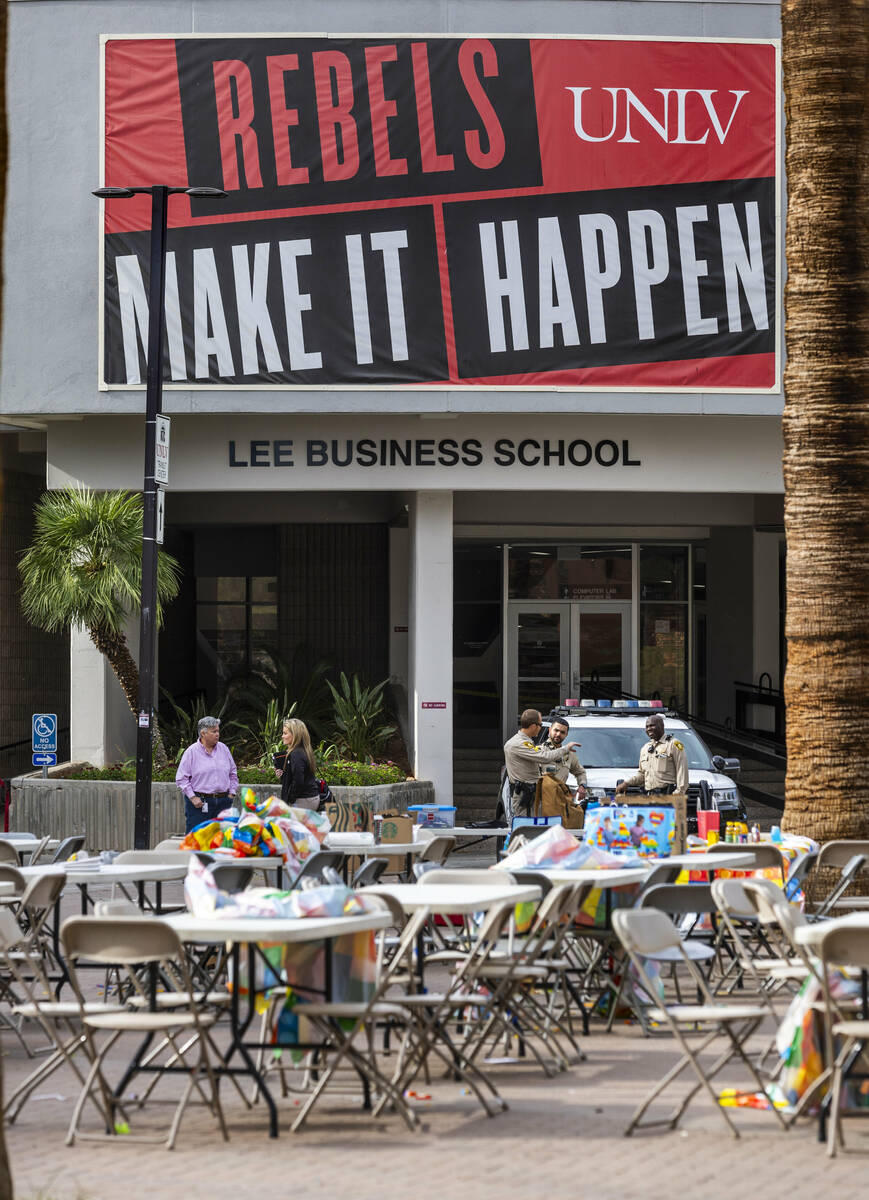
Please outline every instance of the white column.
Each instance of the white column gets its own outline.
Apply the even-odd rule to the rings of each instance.
[[[413,496],[409,510],[410,558],[409,585],[409,694],[411,738],[410,753],[416,777],[434,781],[436,803],[452,804],[453,743],[453,492],[420,491]]]
[[[101,652],[97,650],[86,630],[81,627],[72,627],[70,642],[70,728],[71,760],[87,761],[97,766],[124,760],[135,755],[135,723],[122,690],[109,664]]]
[[[389,529],[389,667],[391,687],[399,709],[398,715],[402,733],[406,743],[410,745],[411,737],[409,720],[411,716],[408,706],[408,653],[409,631],[408,603],[409,595],[408,562],[409,532],[406,527]]]

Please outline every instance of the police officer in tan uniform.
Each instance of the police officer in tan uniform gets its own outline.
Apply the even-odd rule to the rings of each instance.
[[[658,714],[648,717],[644,729],[651,740],[642,748],[637,774],[621,782],[615,789],[617,793],[623,793],[630,786],[642,785],[646,794],[658,795],[676,792],[687,794],[689,778],[687,760],[683,744],[671,734],[665,735],[663,718]]]
[[[505,762],[511,789],[511,806],[513,815],[530,815],[533,803],[535,787],[542,770],[551,764],[567,766],[570,753],[579,743],[571,742],[553,749],[546,749],[535,742],[542,728],[541,716],[538,710],[528,709],[521,714],[519,730],[504,745]]]
[[[571,749],[565,762],[547,767],[547,771],[552,774],[561,782],[566,783],[568,775],[572,775],[577,785],[576,797],[579,801],[585,798],[587,778],[585,769],[580,762],[575,750]],[[567,719],[555,717],[550,720],[549,736],[542,744],[545,750],[561,748],[570,731]]]

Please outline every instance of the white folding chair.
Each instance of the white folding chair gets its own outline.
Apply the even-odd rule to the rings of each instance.
[[[162,920],[145,917],[69,918],[61,928],[61,939],[72,985],[78,1002],[92,1064],[74,1109],[66,1141],[69,1146],[77,1140],[109,1140],[123,1129],[126,1142],[162,1142],[168,1150],[174,1146],[182,1117],[194,1090],[216,1118],[225,1141],[228,1136],[208,1048],[207,1031],[216,1019],[215,1013],[203,1011],[194,993],[183,947],[175,931]],[[166,1136],[128,1133],[128,1111],[131,1106],[109,1084],[103,1072],[104,1057],[123,1033],[143,1034],[146,1039],[124,1081],[139,1071],[182,1072],[188,1077]],[[85,1003],[77,973],[81,960],[116,966],[125,973],[120,994],[139,999],[140,1005],[119,1010],[109,1003],[97,1013]],[[104,1133],[82,1132],[79,1123],[87,1100],[96,1104],[105,1125]],[[168,1063],[145,1062],[143,1053],[154,1037],[161,1037],[172,1052]],[[110,1036],[98,1047],[96,1034],[103,1030]]]
[[[585,1057],[575,1039],[570,1018],[570,1004],[563,1001],[568,992],[565,976],[572,964],[560,954],[567,920],[574,917],[579,906],[578,889],[586,895],[589,885],[567,885],[552,887],[540,903],[526,936],[510,939],[506,948],[501,946],[478,969],[478,978],[493,994],[487,1029],[477,1037],[481,1047],[489,1033],[496,1032],[499,1024],[498,1013],[510,1011],[510,1030],[532,1054],[547,1075],[552,1076]],[[555,1002],[559,995],[563,998],[559,1005]]]
[[[738,1138],[740,1133],[721,1104],[711,1082],[731,1060],[739,1059],[761,1094],[766,1094],[766,1086],[743,1047],[768,1013],[763,1005],[743,1004],[733,1005],[716,1002],[702,973],[684,951],[679,931],[665,913],[651,908],[639,910],[618,910],[613,915],[613,926],[643,986],[651,997],[656,994],[656,986],[648,974],[645,961],[667,951],[682,955],[683,965],[694,980],[703,1002],[691,1005],[661,1003],[649,1011],[649,1017],[668,1026],[683,1050],[682,1058],[654,1086],[634,1113],[625,1132],[628,1137],[637,1129],[664,1126],[675,1130],[691,1099],[704,1088],[733,1136]],[[691,1070],[697,1080],[673,1111],[665,1117],[643,1122],[642,1118],[654,1100],[686,1070]],[[724,1041],[724,1048],[710,1065],[705,1067],[699,1056],[720,1039]],[[781,1127],[788,1128],[781,1114],[771,1102],[770,1107]],[[699,1036],[699,1043],[692,1047],[690,1036]]]
[[[408,1022],[392,1081],[393,1086],[403,1094],[421,1070],[426,1070],[429,1055],[433,1054],[445,1064],[451,1074],[469,1087],[486,1113],[491,1116],[507,1107],[490,1078],[474,1062],[489,1031],[488,1017],[495,1012],[499,1031],[509,1031],[509,1021],[499,1010],[497,1001],[483,985],[482,972],[485,965],[497,952],[500,940],[513,916],[514,904],[508,900],[492,907],[485,915],[474,941],[463,954],[448,952],[454,969],[444,992],[407,993],[404,988],[398,996],[387,995],[386,999],[408,1012]],[[376,1116],[387,1100],[383,1096],[374,1110]],[[455,1036],[448,1029],[451,1024],[457,1025]]]
[[[81,1009],[78,1001],[56,1001],[49,978],[43,973],[38,957],[29,952],[27,940],[9,910],[0,910],[0,969],[13,985],[17,995],[11,1012],[22,1021],[35,1023],[46,1036],[50,1053],[46,1059],[5,1097],[4,1118],[12,1124],[35,1089],[64,1064],[68,1065],[83,1085],[85,1077],[74,1057],[82,1050],[87,1051],[87,1041],[81,1027]],[[106,1002],[86,1004],[86,1012],[106,1012]],[[123,1006],[115,1006],[117,1012]]]
[[[826,1061],[830,1066],[832,1078],[828,1110],[826,1114],[827,1155],[834,1158],[839,1147],[845,1148],[842,1124],[844,1086],[850,1076],[865,1082],[867,1075],[860,1067],[869,1039],[869,1014],[862,1012],[859,1019],[844,1019],[831,993],[830,978],[832,969],[845,967],[858,968],[864,973],[869,972],[869,919],[864,923],[832,928],[825,932],[820,942],[825,1018]]]
[[[385,999],[394,973],[414,950],[418,938],[428,919],[428,909],[420,908],[410,917],[403,928],[391,959],[385,966],[369,1000],[357,1001],[306,1000],[299,1004],[299,1014],[305,1016],[318,1031],[324,1042],[319,1052],[318,1079],[290,1128],[294,1133],[299,1131],[325,1090],[345,1063],[355,1068],[367,1089],[371,1086],[382,1101],[391,1103],[410,1129],[418,1128],[418,1117],[405,1101],[402,1089],[380,1069],[376,1061],[375,1036],[377,1026],[388,1021],[406,1029],[412,1017],[400,1003]],[[355,1043],[359,1034],[364,1039],[364,1048]],[[382,1106],[373,1109],[377,1116]]]

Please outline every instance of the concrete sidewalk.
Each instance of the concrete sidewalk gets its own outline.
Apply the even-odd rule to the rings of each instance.
[[[7,1134],[18,1200],[104,1200],[108,1197],[229,1200],[269,1193],[277,1198],[352,1197],[357,1200],[540,1200],[592,1196],[597,1200],[706,1200],[721,1196],[808,1198],[826,1194],[845,1200],[866,1197],[869,1180],[869,1127],[852,1121],[851,1142],[865,1151],[828,1161],[810,1120],[784,1135],[770,1113],[741,1109],[734,1116],[743,1137],[733,1141],[707,1098],[695,1099],[678,1133],[655,1132],[625,1139],[621,1133],[637,1100],[674,1060],[674,1046],[668,1038],[643,1039],[636,1027],[619,1026],[612,1036],[594,1032],[585,1044],[589,1060],[551,1081],[533,1067],[493,1067],[510,1111],[488,1120],[459,1085],[436,1077],[427,1089],[432,1099],[416,1103],[424,1113],[424,1132],[413,1134],[394,1116],[373,1120],[348,1096],[326,1100],[300,1135],[286,1132],[294,1111],[293,1100],[284,1100],[281,1138],[269,1141],[262,1104],[245,1114],[238,1099],[223,1091],[232,1139],[224,1145],[209,1114],[193,1108],[183,1122],[176,1151],[131,1144],[80,1144],[68,1149],[62,1143],[76,1090],[68,1073],[55,1075]],[[10,1053],[3,1064],[10,1082],[21,1074],[22,1056]],[[721,1082],[741,1084],[733,1073]]]

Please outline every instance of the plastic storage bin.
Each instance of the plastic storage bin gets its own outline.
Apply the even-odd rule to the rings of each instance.
[[[408,813],[414,814],[417,825],[435,828],[453,828],[455,824],[456,807],[452,806],[438,805],[414,805],[407,808]]]

